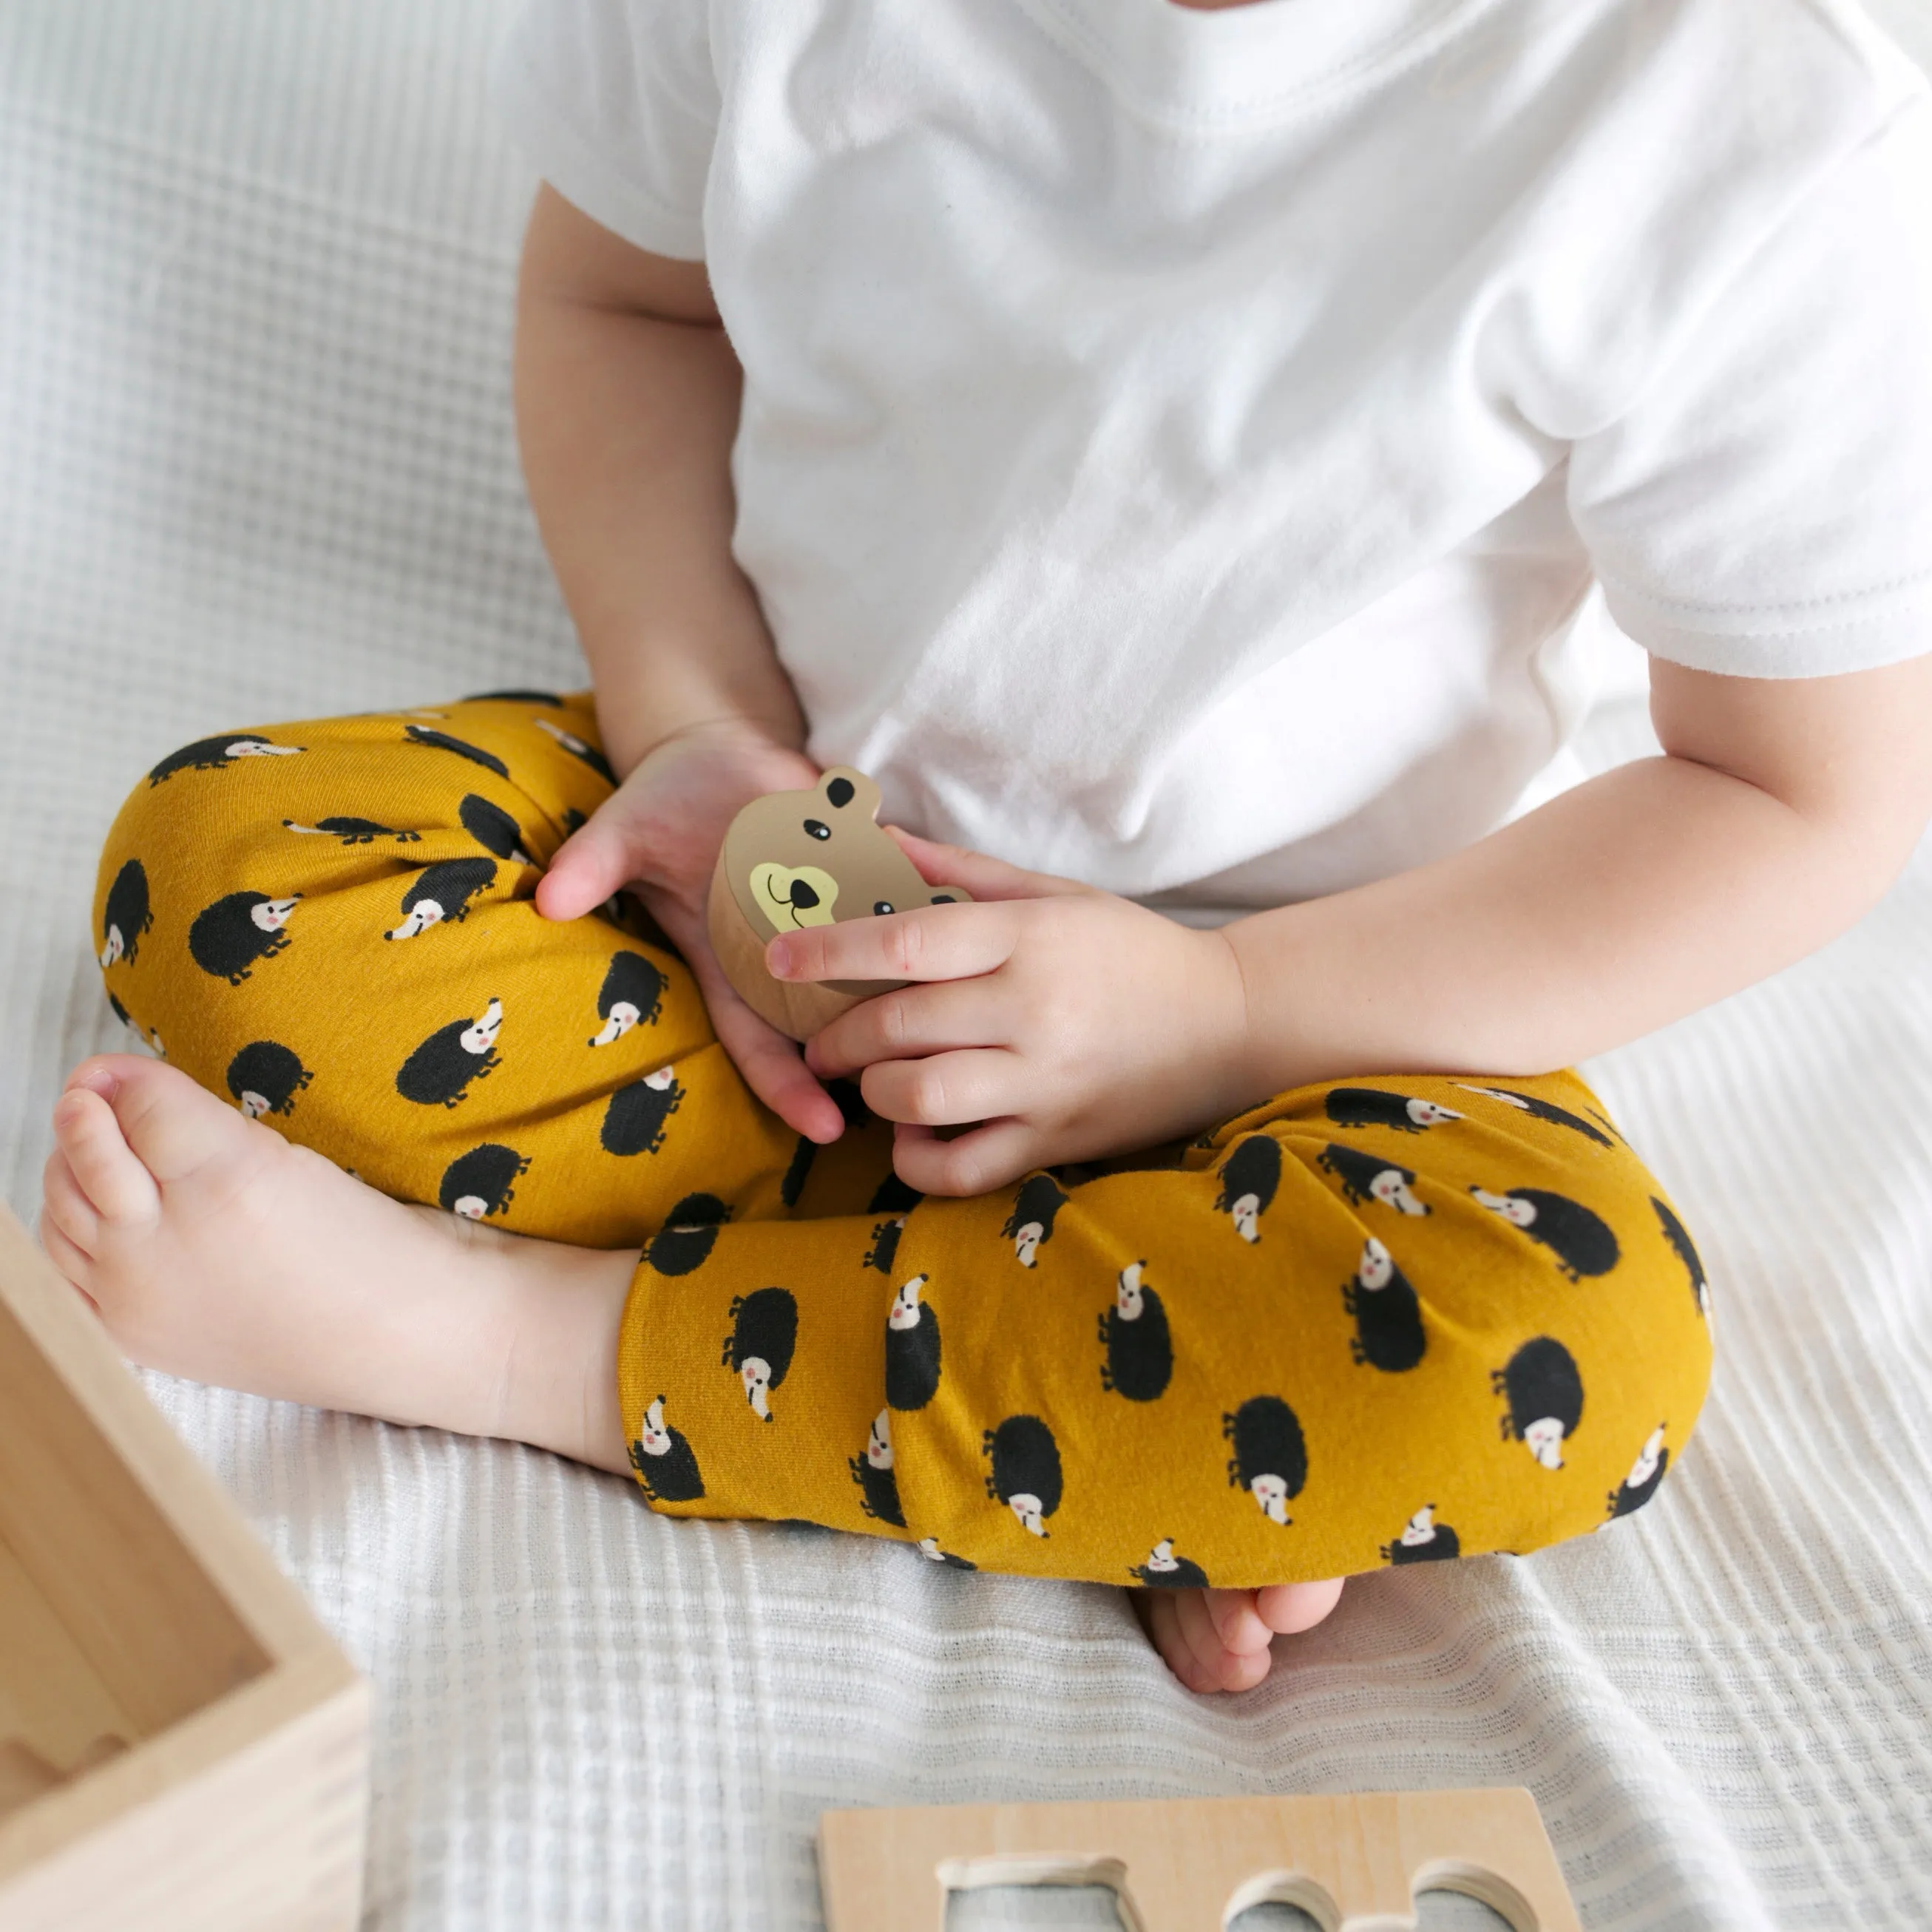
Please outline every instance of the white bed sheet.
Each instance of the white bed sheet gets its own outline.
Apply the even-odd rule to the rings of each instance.
[[[1526,1782],[1535,1792],[1592,1928],[1924,1928],[1932,1917],[1932,847],[1876,914],[1817,959],[1589,1070],[1696,1230],[1715,1279],[1720,1367],[1702,1429],[1654,1508],[1612,1532],[1534,1557],[1375,1576],[1241,1700],[1194,1700],[1151,1657],[1117,1592],[939,1573],[901,1549],[794,1528],[665,1522],[622,1484],[532,1452],[301,1411],[150,1376],[148,1383],[377,1686],[369,1924],[376,1928],[807,1928],[818,1922],[810,1834],[826,1805]],[[480,80],[500,0],[0,0],[0,1187],[31,1212],[58,1078],[85,1052],[122,1042],[88,958],[88,901],[98,841],[129,782],[163,751],[211,728],[581,674],[520,496],[506,386],[513,242],[529,184],[488,118]],[[1598,763],[1642,748],[1642,714],[1626,705],[1592,728]],[[1897,0],[1900,32],[1932,46],[1922,0]]]

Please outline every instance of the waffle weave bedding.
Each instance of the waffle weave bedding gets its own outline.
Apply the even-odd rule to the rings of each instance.
[[[1191,1698],[1148,1652],[1119,1592],[939,1571],[906,1550],[794,1528],[658,1520],[621,1483],[530,1451],[298,1410],[149,1376],[147,1384],[376,1684],[376,1795],[367,1922],[376,1929],[808,1928],[818,1923],[810,1836],[826,1805],[1526,1783],[1534,1790],[1592,1928],[1923,1928],[1932,1913],[1932,844],[1859,930],[1781,978],[1585,1070],[1694,1226],[1714,1280],[1720,1366],[1702,1430],[1656,1504],[1614,1532],[1535,1556],[1376,1575],[1240,1700]],[[489,116],[481,76],[505,8],[486,0],[0,0],[0,1186],[31,1214],[59,1078],[86,1052],[123,1044],[88,953],[88,901],[100,836],[134,776],[208,730],[583,676],[524,505],[513,454],[506,382],[514,240],[530,184]],[[1598,766],[1649,746],[1640,704],[1602,709],[1584,748]],[[1886,16],[1909,45],[1932,50],[1927,0],[1894,0]]]

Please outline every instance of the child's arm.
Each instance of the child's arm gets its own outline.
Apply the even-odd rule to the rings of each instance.
[[[941,982],[866,1002],[818,1036],[807,1060],[826,1076],[864,1068],[862,1089],[874,1108],[904,1123],[898,1162],[910,1184],[935,1192],[998,1186],[1030,1166],[1115,1151],[1186,1133],[1295,1085],[1343,1076],[1438,1071],[1524,1076],[1550,1070],[1638,1036],[1784,968],[1848,928],[1894,880],[1932,813],[1932,656],[1878,670],[1798,682],[1727,679],[1652,661],[1652,712],[1666,754],[1604,774],[1462,852],[1370,886],[1253,916],[1214,933],[1191,933],[1122,901],[916,841],[908,844],[935,883],[958,882],[983,902],[800,932],[770,949],[797,978],[901,976]],[[932,1127],[973,1120],[991,1124],[946,1142]]]
[[[766,791],[811,786],[818,773],[800,752],[803,722],[750,587],[730,554],[734,506],[728,464],[738,416],[741,371],[719,322],[703,265],[651,255],[622,241],[543,186],[525,235],[518,296],[515,384],[518,432],[530,494],[544,542],[591,667],[605,751],[623,782],[618,793],[556,855],[536,894],[539,910],[554,919],[578,917],[632,884],[695,972],[718,1036],[754,1090],[796,1130],[828,1141],[841,1130],[841,1115],[786,1041],[733,994],[711,954],[703,913],[710,876],[725,827],[742,804]]]

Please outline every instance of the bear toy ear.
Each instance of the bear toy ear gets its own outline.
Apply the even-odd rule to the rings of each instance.
[[[838,766],[829,768],[821,775],[818,792],[831,809],[875,820],[883,800],[878,785],[868,776],[852,767]]]

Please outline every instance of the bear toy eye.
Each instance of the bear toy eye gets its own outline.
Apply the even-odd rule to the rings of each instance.
[[[930,903],[937,904],[956,902],[954,896],[948,893],[934,894]]]
[[[831,836],[830,828],[820,820],[808,818],[803,821],[803,828],[807,833],[815,839],[821,841],[828,840]]]
[[[830,803],[834,808],[842,808],[850,802],[854,795],[854,788],[850,781],[842,777],[834,778],[826,787],[826,795]]]
[[[890,902],[882,899],[875,902],[872,909],[875,915],[890,915],[896,910]]]

